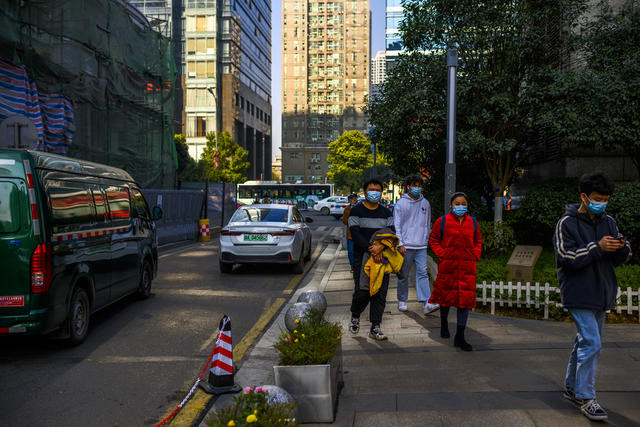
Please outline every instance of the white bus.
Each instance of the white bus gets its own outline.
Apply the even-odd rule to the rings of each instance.
[[[245,204],[260,203],[267,200],[272,203],[278,203],[294,205],[302,210],[311,209],[316,201],[329,197],[333,195],[333,184],[293,184],[287,183],[281,184],[274,181],[248,181],[243,184],[238,184],[238,202]]]

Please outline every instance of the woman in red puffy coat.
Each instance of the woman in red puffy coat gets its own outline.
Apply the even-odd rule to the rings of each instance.
[[[480,258],[482,245],[481,234],[475,219],[467,214],[468,204],[468,199],[465,193],[454,193],[451,199],[451,210],[447,215],[436,220],[429,238],[429,245],[439,260],[437,276],[429,303],[438,303],[441,307],[441,337],[446,338],[450,337],[447,320],[450,306],[457,307],[457,330],[453,344],[465,351],[472,351],[472,346],[465,341],[464,334],[469,311],[476,306],[476,268],[477,262]],[[441,225],[444,218],[444,227]]]

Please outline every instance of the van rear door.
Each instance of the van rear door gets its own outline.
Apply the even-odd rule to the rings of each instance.
[[[7,316],[28,314],[29,310],[30,284],[30,262],[31,256],[38,242],[34,234],[31,217],[30,206],[24,162],[28,162],[27,157],[23,152],[0,150],[0,288],[0,316]]]

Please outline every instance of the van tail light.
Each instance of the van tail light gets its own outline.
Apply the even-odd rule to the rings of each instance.
[[[242,233],[239,232],[227,230],[222,230],[221,233],[222,235],[227,236],[238,236]]]
[[[273,236],[291,236],[295,235],[295,230],[284,230],[276,232],[274,232],[269,233]]]
[[[31,266],[30,270],[31,276],[31,293],[42,293],[46,292],[50,289],[52,277],[52,250],[50,244],[40,243],[33,252],[31,259]]]

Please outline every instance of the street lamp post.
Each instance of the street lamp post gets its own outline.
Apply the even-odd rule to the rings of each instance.
[[[448,80],[447,95],[447,149],[446,154],[445,179],[444,212],[448,212],[451,196],[455,193],[456,183],[455,144],[456,118],[456,75],[458,63],[458,54],[457,49],[448,49],[447,54]]]
[[[215,127],[214,131],[215,137],[215,150],[217,154],[218,152],[218,117],[219,113],[218,104],[218,100],[213,87],[208,87],[207,89],[212,96],[213,96],[215,104]]]

